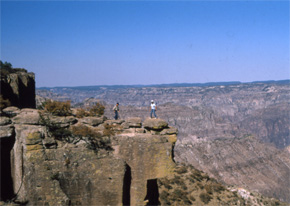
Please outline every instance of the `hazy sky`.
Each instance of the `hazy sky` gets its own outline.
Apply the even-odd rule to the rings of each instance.
[[[36,87],[49,86],[122,85],[141,84],[184,83],[198,83],[224,81],[239,81],[246,82],[260,80],[281,80],[290,78],[289,51],[289,1],[181,1],[164,1],[159,1],[9,1],[1,1],[1,60],[12,63],[13,67],[22,67],[36,74]]]

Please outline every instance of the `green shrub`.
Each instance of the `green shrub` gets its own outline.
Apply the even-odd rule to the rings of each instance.
[[[170,198],[173,202],[179,201],[183,201],[184,197],[187,197],[188,193],[185,191],[181,190],[177,188],[175,189],[174,190],[171,195]]]
[[[195,201],[197,200],[191,195],[190,197],[189,195],[189,199],[194,202]]]
[[[175,174],[173,179],[171,179],[171,183],[173,184],[180,185],[183,183],[181,177],[176,175]]]
[[[64,140],[68,142],[70,142],[69,138],[71,135],[71,131],[66,128],[60,127],[60,125],[55,123],[51,122],[48,116],[49,115],[45,115],[43,112],[40,112],[40,120],[41,124],[47,127],[48,131],[55,139],[60,140]]]
[[[192,203],[187,196],[182,196],[182,198],[181,198],[185,205],[191,205]]]
[[[204,189],[204,185],[199,182],[198,181],[197,185],[200,189]]]
[[[183,190],[187,190],[188,189],[184,182],[182,182],[184,183],[180,185]]]
[[[211,185],[205,185],[204,187],[208,194],[213,194],[213,189]]]
[[[203,177],[200,171],[196,170],[193,170],[191,175],[190,176],[191,178],[196,180],[200,182],[201,180],[202,182]]]
[[[195,183],[195,180],[192,178],[188,178],[188,179],[191,183]]]
[[[96,103],[96,104],[92,106],[89,110],[90,116],[101,116],[103,115],[105,110],[105,106],[100,103]]]
[[[158,179],[159,184],[164,186],[165,188],[170,190],[171,188],[172,190],[172,186],[170,185],[170,181],[166,178],[161,178],[163,179]]]
[[[207,204],[211,201],[212,197],[207,193],[203,193],[205,192],[201,193],[199,197],[200,197],[201,201],[205,203],[206,204]]]
[[[101,148],[104,149],[108,150],[112,150],[110,138],[108,136],[104,136],[98,131],[87,126],[83,125],[79,124],[81,125],[72,126],[72,133],[74,136],[81,137],[87,137],[90,144],[88,144],[88,148],[96,151]]]
[[[89,114],[86,110],[82,108],[78,108],[76,113],[76,117],[79,118],[81,118],[89,116]]]
[[[53,125],[49,127],[50,134],[51,133],[54,137],[55,139],[60,140],[67,140],[65,141],[70,142],[69,138],[67,138],[71,136],[71,131],[66,128],[59,127],[58,125]]]
[[[76,117],[81,118],[91,116],[101,116],[103,115],[105,110],[105,106],[100,103],[96,103],[96,104],[90,107],[84,108],[78,108],[77,110]]]
[[[59,172],[58,172],[51,174],[50,179],[53,180],[59,180],[60,179],[60,175]]]
[[[100,133],[93,129],[87,126],[80,124],[78,125],[72,126],[72,134],[79,137],[91,137],[95,138],[103,136],[100,134],[102,133]]]
[[[212,184],[212,188],[214,191],[219,193],[227,189],[224,187],[224,186],[220,184],[215,182],[215,183]]]
[[[70,101],[62,102],[49,100],[44,103],[44,109],[48,112],[54,115],[59,116],[67,116],[71,115],[71,106]]]
[[[161,200],[167,200],[169,195],[169,193],[165,191],[163,191],[159,194],[161,195],[159,196]]]
[[[176,171],[178,174],[182,174],[187,173],[187,168],[184,166],[180,166],[180,167],[176,169]]]
[[[115,134],[115,133],[113,129],[113,125],[105,124],[104,125],[105,128],[103,132],[104,136],[108,136],[108,137],[116,135]]]

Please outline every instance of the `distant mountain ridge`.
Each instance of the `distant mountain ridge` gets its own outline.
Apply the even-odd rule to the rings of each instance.
[[[47,87],[39,87],[36,89],[60,89],[67,88],[74,89],[78,89],[82,90],[83,89],[87,90],[101,88],[101,87],[112,88],[131,88],[150,87],[190,87],[195,86],[199,87],[210,86],[220,86],[244,84],[259,83],[264,83],[283,84],[290,84],[290,79],[286,79],[284,80],[267,80],[263,81],[243,82],[238,81],[220,82],[216,82],[196,83],[179,83],[159,84],[155,84],[141,85],[143,84],[137,85],[103,85],[83,86],[67,86]]]

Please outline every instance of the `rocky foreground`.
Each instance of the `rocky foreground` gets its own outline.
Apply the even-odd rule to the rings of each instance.
[[[208,175],[197,170],[192,167],[178,166],[173,161],[173,150],[177,137],[177,129],[170,127],[166,121],[159,119],[147,119],[142,122],[140,118],[129,118],[125,120],[109,120],[105,117],[91,117],[77,118],[73,116],[62,117],[53,115],[34,109],[19,109],[15,107],[8,107],[2,111],[0,119],[1,161],[1,200],[7,202],[0,202],[1,205],[125,205],[214,205],[218,204],[237,205],[252,205],[257,202],[261,205],[285,204],[277,200],[261,197],[250,196],[244,199],[237,189],[229,189],[212,179]]]
[[[39,205],[120,205],[129,203],[133,205],[142,205],[148,191],[148,187],[157,188],[157,179],[164,177],[173,172],[174,164],[172,157],[173,145],[177,138],[177,130],[169,127],[167,123],[161,120],[147,120],[142,123],[140,118],[133,118],[126,120],[108,120],[104,117],[90,117],[79,119],[72,116],[66,117],[56,117],[44,114],[34,109],[24,109],[20,110],[14,107],[9,107],[3,110],[5,116],[1,116],[1,162],[5,162],[6,176],[1,176],[2,184],[6,185],[4,197],[13,199],[22,204]],[[57,125],[60,132],[55,133],[56,128],[52,129],[52,125]],[[149,196],[148,201],[154,201]],[[74,131],[71,133],[64,134],[69,131]],[[12,178],[8,179],[10,173]]]

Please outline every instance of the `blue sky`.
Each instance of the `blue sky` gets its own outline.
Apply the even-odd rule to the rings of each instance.
[[[22,67],[36,74],[36,87],[103,85],[159,84],[166,83],[198,83],[224,81],[240,81],[245,82],[263,80],[281,80],[290,78],[289,51],[289,1],[37,1],[1,1],[1,60],[12,63],[13,67]]]

